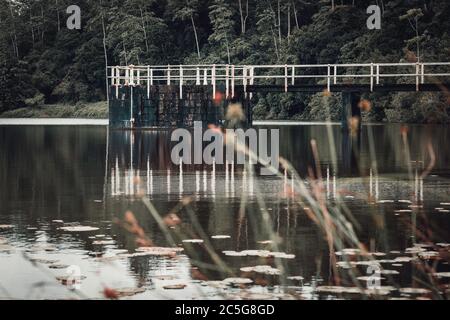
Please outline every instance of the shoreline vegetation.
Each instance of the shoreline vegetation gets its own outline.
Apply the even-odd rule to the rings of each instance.
[[[79,103],[75,105],[65,104],[42,105],[37,107],[25,107],[7,111],[0,114],[0,118],[5,118],[9,119],[18,118],[58,118],[91,119],[108,119],[108,106],[106,101],[99,101],[101,102],[85,103]]]

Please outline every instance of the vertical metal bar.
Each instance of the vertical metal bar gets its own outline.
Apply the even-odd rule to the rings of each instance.
[[[168,65],[167,74],[167,85],[170,85],[171,83],[171,78],[170,65]]]
[[[127,86],[129,85],[129,81],[130,73],[129,67],[126,67],[125,72],[125,85]]]
[[[207,70],[205,67],[204,72],[204,74],[203,85],[207,85],[208,84],[207,77]]]
[[[421,83],[424,84],[425,82],[425,66],[422,62],[421,67]]]
[[[375,64],[371,63],[370,70],[371,75],[370,76],[370,84],[371,92],[373,92],[374,86],[374,65]]]
[[[332,66],[328,65],[327,70],[327,88],[328,92],[331,92],[331,67]]]
[[[338,71],[337,67],[338,69],[337,65],[334,65],[334,85],[338,84],[337,83],[337,69]]]
[[[419,76],[420,71],[420,67],[419,63],[416,63],[416,91],[419,91],[420,87]]]
[[[148,65],[147,70],[147,96],[149,100],[150,98],[150,68]]]
[[[236,66],[232,65],[232,89],[231,87],[232,91],[232,96],[234,99],[235,93],[235,67]]]
[[[153,69],[150,69],[150,85],[153,86],[154,82],[153,73]]]
[[[287,92],[288,82],[287,78],[288,80],[287,64],[285,64],[284,67],[284,92]]]
[[[119,93],[120,77],[120,70],[118,66],[116,69],[116,99],[120,98],[119,97]]]
[[[378,63],[376,66],[376,75],[377,73],[376,80],[376,84],[379,85],[380,83],[380,66]]]
[[[292,66],[292,75],[291,84],[294,85],[295,85],[295,66]]]
[[[212,78],[213,94],[213,98],[215,98],[216,94],[216,66],[214,63],[212,70]]]
[[[183,99],[183,69],[181,64],[179,67],[179,74],[180,72],[179,77],[180,77],[179,81],[180,91],[180,99]]]
[[[229,65],[227,65],[226,68],[226,98],[230,97],[229,96]]]
[[[200,77],[200,69],[198,66],[196,69],[196,85],[200,85],[201,84]]]
[[[137,85],[140,85],[140,69],[137,69]]]

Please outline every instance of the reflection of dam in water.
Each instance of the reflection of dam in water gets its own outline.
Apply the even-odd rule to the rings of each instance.
[[[166,195],[174,200],[186,196],[230,198],[240,197],[244,194],[251,198],[258,192],[268,197],[286,197],[294,194],[295,179],[293,173],[281,170],[281,176],[260,176],[254,166],[236,165],[232,163],[205,165],[176,165],[172,163],[170,156],[171,150],[170,131],[112,131],[109,135],[108,172],[108,196],[159,196]],[[359,194],[371,199],[377,200],[389,198],[393,188],[404,197],[411,198],[415,201],[422,201],[424,197],[424,182],[420,174],[419,168],[415,168],[412,178],[407,176],[394,178],[387,176],[380,176],[370,167],[367,177],[338,178],[329,164],[321,166],[324,190],[327,199],[335,199],[342,195],[344,188],[346,193]],[[308,185],[307,178],[304,183]]]

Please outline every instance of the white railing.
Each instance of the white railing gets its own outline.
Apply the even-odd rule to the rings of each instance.
[[[425,84],[427,79],[431,79],[433,83],[439,82],[439,78],[450,77],[450,62],[439,62],[437,63],[375,63],[353,64],[281,65],[181,65],[151,66],[114,66],[108,67],[110,84],[116,87],[116,96],[120,86],[145,86],[147,90],[147,95],[150,96],[150,88],[154,85],[178,85],[182,98],[184,85],[211,85],[213,89],[213,96],[215,96],[218,85],[225,85],[225,97],[234,97],[236,85],[242,85],[246,93],[248,86],[273,84],[273,80],[280,82],[286,93],[290,86],[312,84],[301,80],[317,79],[315,84],[322,85],[326,84],[327,90],[331,92],[333,85],[346,84],[368,84],[372,92],[376,85],[387,84],[383,79],[391,79],[390,84],[396,84],[393,78],[402,79],[407,83],[416,85],[416,91],[420,90],[420,84]]]

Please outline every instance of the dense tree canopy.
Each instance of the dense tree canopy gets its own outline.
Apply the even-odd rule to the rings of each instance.
[[[105,65],[128,64],[231,63],[235,64],[314,63],[364,62],[376,61],[393,62],[415,59],[423,61],[450,61],[450,2],[445,0],[380,0],[374,1],[336,0],[95,0],[0,0],[0,111],[19,107],[42,98],[46,103],[59,102],[95,101],[105,99]],[[289,95],[259,96],[255,111],[257,117],[272,118],[324,119],[328,116],[320,112],[321,96]],[[421,108],[418,102],[425,98],[418,96],[403,102],[403,95],[393,94],[376,99],[381,102],[371,112],[372,119],[396,119],[391,114],[399,115],[405,106]],[[366,7],[371,4],[378,4],[382,9],[382,30],[369,30],[366,26]],[[75,3],[81,7],[82,30],[68,30],[66,7]],[[448,107],[441,96],[430,97],[444,117],[448,118]],[[432,108],[428,105],[425,111],[415,110],[412,121],[423,121]],[[337,96],[328,102],[339,101]]]

